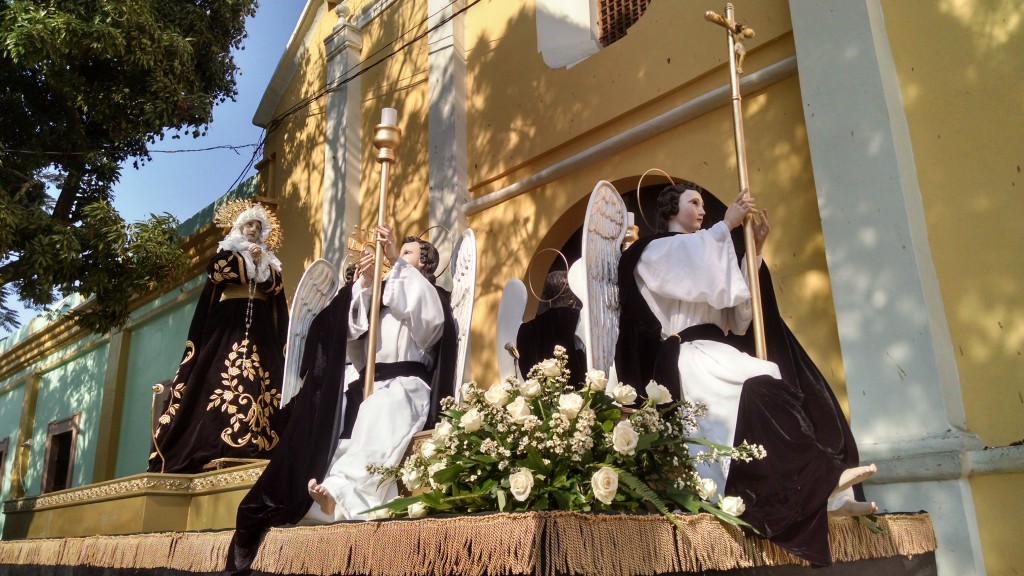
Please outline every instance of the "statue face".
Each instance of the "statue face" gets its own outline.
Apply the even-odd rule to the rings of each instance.
[[[240,231],[247,241],[255,243],[259,241],[262,231],[262,223],[257,220],[252,220],[243,224]]]
[[[419,242],[409,242],[402,245],[399,257],[418,270],[422,271],[423,266],[420,260],[421,252]]]
[[[705,213],[703,200],[699,192],[688,188],[679,198],[679,209],[676,215],[672,216],[668,220],[670,231],[672,228],[671,224],[675,223],[683,232],[690,233],[696,232],[700,229]]]

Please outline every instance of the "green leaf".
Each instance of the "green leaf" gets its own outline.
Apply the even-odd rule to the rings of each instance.
[[[450,484],[455,481],[465,468],[459,464],[455,464],[445,468],[434,473],[432,476],[433,481],[439,484]]]
[[[651,433],[645,433],[639,435],[638,441],[635,450],[638,453],[648,450],[651,446],[651,444],[661,436],[659,434]]]
[[[498,507],[498,511],[504,512],[507,504],[507,497],[505,491],[497,488],[496,492]]]

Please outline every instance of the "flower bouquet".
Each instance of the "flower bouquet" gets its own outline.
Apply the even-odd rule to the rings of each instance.
[[[763,447],[744,444],[736,448],[714,444],[693,436],[705,407],[672,399],[668,389],[652,381],[646,388],[647,399],[635,410],[636,389],[622,384],[611,394],[606,393],[606,377],[602,371],[590,371],[579,390],[570,385],[565,349],[556,346],[553,357],[530,368],[526,382],[511,378],[484,391],[471,382],[462,386],[463,405],[448,397],[442,401],[443,416],[433,433],[400,467],[370,467],[387,482],[398,477],[413,496],[396,499],[373,510],[372,515],[422,517],[429,513],[467,513],[485,511],[563,510],[570,511],[617,510],[656,510],[678,525],[672,510],[706,511],[732,524],[742,524],[743,501],[736,497],[719,498],[714,480],[699,478],[694,465],[723,458],[746,460],[764,457]],[[708,447],[700,452],[688,450],[691,444]]]

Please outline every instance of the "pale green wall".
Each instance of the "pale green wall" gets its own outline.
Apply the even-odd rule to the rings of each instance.
[[[32,496],[40,494],[42,470],[44,462],[47,430],[49,422],[66,419],[77,412],[81,413],[75,452],[72,486],[80,486],[91,482],[94,467],[101,396],[109,344],[105,341],[95,346],[83,345],[84,351],[52,367],[46,369],[41,373],[26,481],[26,495]]]
[[[196,294],[132,327],[124,386],[124,392],[115,476],[119,478],[145,471],[151,444],[149,431],[152,396],[151,386],[155,383],[172,378],[182,354],[189,327],[198,296]],[[200,284],[205,278],[205,274],[185,285],[184,290]],[[176,290],[161,298],[161,302],[181,295],[182,290]]]
[[[22,384],[12,388],[0,395],[0,441],[7,437],[8,441],[8,450],[6,456],[0,466],[3,472],[3,482],[0,486],[0,501],[6,501],[11,495],[11,481],[19,427],[26,380],[22,380]],[[0,513],[0,532],[1,534],[5,517]]]

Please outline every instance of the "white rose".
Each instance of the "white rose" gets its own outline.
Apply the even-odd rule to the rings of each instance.
[[[602,467],[594,473],[591,479],[592,490],[596,498],[605,504],[609,504],[613,501],[617,491],[618,481],[618,475],[611,467]]]
[[[583,406],[583,398],[574,392],[569,394],[562,394],[559,398],[559,412],[568,419],[572,420],[576,417]]]
[[[436,453],[437,449],[437,444],[430,440],[425,440],[420,446],[420,453],[423,458],[430,458]]]
[[[589,370],[586,375],[585,382],[587,386],[591,391],[596,392],[604,391],[607,384],[607,378],[605,372],[602,370]]]
[[[528,379],[520,385],[520,392],[523,397],[530,399],[538,395],[542,390],[540,383],[534,379]]]
[[[672,397],[670,391],[665,387],[651,380],[645,388],[647,396],[655,405],[661,405],[672,401]]]
[[[490,387],[484,394],[485,400],[490,404],[496,406],[504,406],[507,402],[509,397],[508,392],[503,385],[499,384]]]
[[[375,510],[367,514],[368,520],[375,520],[388,519],[391,515],[391,511],[385,508],[383,509]]]
[[[442,441],[452,433],[454,427],[446,420],[438,424],[435,428],[432,434],[432,439],[436,441]]]
[[[745,505],[741,497],[735,496],[726,496],[720,500],[719,507],[725,512],[734,516],[741,516],[745,510]]]
[[[414,491],[422,485],[422,478],[417,468],[404,470],[401,478],[403,483],[409,491]]]
[[[551,378],[561,375],[561,369],[555,359],[547,359],[538,363],[536,366],[541,371],[543,376]]]
[[[460,419],[461,426],[468,432],[475,432],[481,427],[483,419],[481,414],[477,409],[473,408],[466,412]]]
[[[697,490],[698,495],[701,499],[711,501],[717,494],[717,484],[712,478],[701,478]]]
[[[633,429],[632,424],[628,421],[620,421],[614,428],[612,432],[612,441],[614,450],[620,454],[629,455],[634,455],[639,437],[638,433]]]
[[[434,480],[433,476],[438,472],[445,469],[447,467],[445,463],[441,462],[437,462],[428,466],[427,475],[432,487],[436,488],[443,485]]]
[[[522,423],[532,416],[531,410],[525,398],[519,397],[514,400],[513,402],[506,406],[506,409],[512,417],[517,423]]]
[[[621,385],[614,390],[614,400],[622,405],[632,405],[635,401],[637,397],[637,392],[631,385]]]
[[[421,518],[427,516],[427,506],[421,502],[416,502],[408,506],[407,510],[409,518]]]
[[[534,483],[534,477],[530,470],[526,468],[521,468],[515,473],[509,476],[510,490],[514,498],[521,502],[526,500],[532,490]]]

